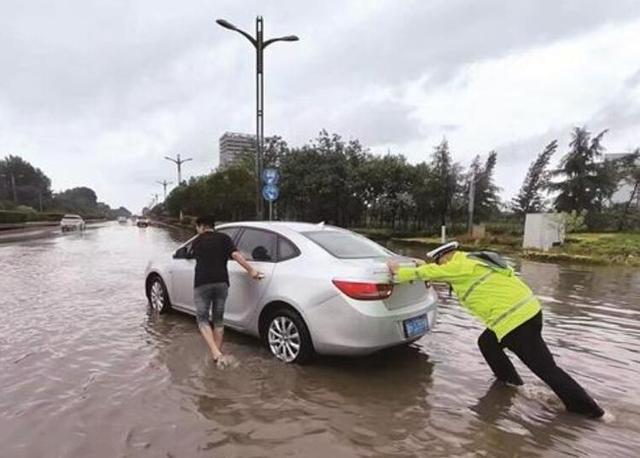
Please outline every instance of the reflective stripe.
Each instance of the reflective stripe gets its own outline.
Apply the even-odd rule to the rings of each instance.
[[[491,270],[476,280],[467,290],[464,294],[460,301],[464,302],[473,291],[473,290],[483,282],[490,276],[495,273],[493,270]]]
[[[489,323],[489,327],[494,327],[500,322],[507,318],[510,315],[514,313],[521,308],[529,303],[535,297],[532,293],[529,296],[515,304],[503,313],[495,320]]]

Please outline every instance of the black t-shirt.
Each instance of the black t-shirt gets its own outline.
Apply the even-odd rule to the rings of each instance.
[[[191,248],[191,252],[196,261],[194,284],[194,288],[204,284],[225,282],[229,285],[229,280],[227,266],[227,261],[231,258],[231,254],[237,250],[231,238],[226,234],[219,232],[211,231],[207,231],[197,237],[192,243]]]

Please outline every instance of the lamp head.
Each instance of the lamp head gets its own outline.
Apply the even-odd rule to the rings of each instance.
[[[237,29],[238,28],[229,22],[223,19],[218,19],[217,18],[216,23],[225,28],[236,31]]]

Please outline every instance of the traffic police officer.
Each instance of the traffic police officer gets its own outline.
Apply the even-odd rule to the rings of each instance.
[[[605,413],[579,384],[563,370],[557,366],[541,335],[542,317],[540,302],[527,285],[523,282],[497,253],[489,252],[465,253],[457,251],[458,242],[450,242],[428,253],[428,257],[433,258],[436,264],[424,264],[418,267],[399,267],[396,261],[390,260],[388,264],[397,281],[429,280],[449,283],[462,305],[481,320],[488,327],[477,340],[480,350],[496,377],[507,384],[522,385],[522,380],[504,351],[505,347],[514,352],[530,370],[546,383],[558,396],[569,411],[597,418]]]

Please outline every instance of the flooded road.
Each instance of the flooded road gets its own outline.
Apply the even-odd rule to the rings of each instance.
[[[184,235],[161,229],[110,224],[84,233],[0,246],[0,457],[182,457],[201,456],[234,457],[292,456],[318,457],[437,456],[637,456],[640,444],[640,272],[636,269],[569,266],[524,262],[520,266],[523,276],[545,303],[545,336],[560,365],[577,378],[616,419],[608,424],[566,414],[552,392],[516,360],[516,365],[527,385],[514,389],[492,385],[493,379],[475,344],[482,328],[443,291],[438,327],[411,348],[400,348],[359,359],[321,358],[309,367],[288,366],[275,361],[257,340],[229,332],[226,346],[242,363],[237,369],[220,371],[211,363],[192,318],[177,313],[159,316],[149,313],[143,291],[143,272],[149,258],[167,258]]]

